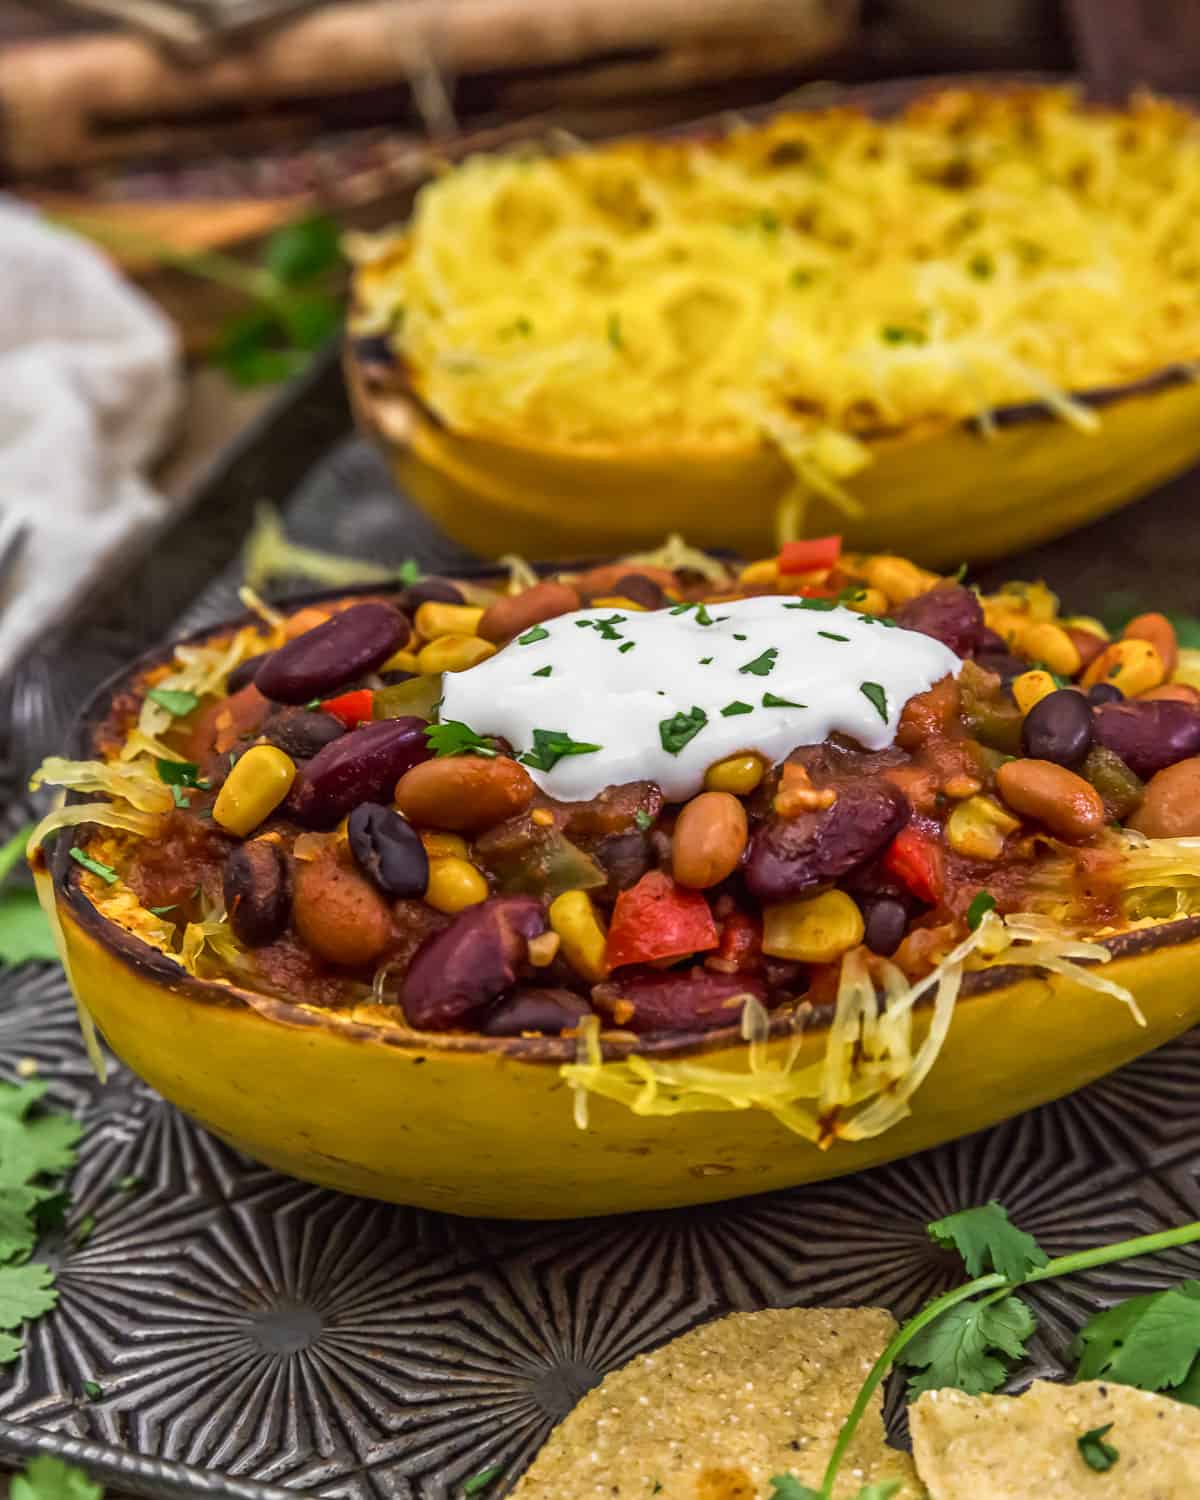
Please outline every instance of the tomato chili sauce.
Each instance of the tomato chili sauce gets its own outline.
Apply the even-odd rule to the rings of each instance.
[[[788,544],[778,556],[737,569],[689,552],[678,567],[630,560],[499,589],[444,577],[274,615],[149,671],[114,701],[97,741],[104,764],[47,762],[44,780],[117,795],[136,783],[151,832],[84,826],[70,833],[83,887],[101,909],[132,893],[112,914],[196,972],[334,1009],[373,1005],[404,1026],[498,1036],[576,1034],[584,1018],[640,1036],[728,1027],[750,996],[771,1012],[833,1003],[846,955],[889,960],[911,981],[928,974],[991,914],[1041,914],[1061,932],[1085,936],[1128,926],[1126,866],[1131,841],[1200,835],[1200,700],[1165,616],[1139,616],[1115,640],[1093,619],[1063,617],[1045,586],[1014,584],[989,597],[898,557],[849,555],[828,538]]]

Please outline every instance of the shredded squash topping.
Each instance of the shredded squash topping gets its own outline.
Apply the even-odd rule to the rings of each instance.
[[[1102,419],[1070,394],[1138,379],[1171,364],[1190,370],[1200,347],[1200,131],[1187,111],[1146,96],[1124,113],[1086,107],[1067,89],[943,90],[884,123],[845,109],[776,116],[764,125],[739,125],[721,139],[624,142],[560,156],[476,156],[422,189],[410,228],[360,262],[355,285],[359,328],[390,332],[425,401],[457,430],[564,445],[685,443],[772,442],[810,489],[852,508],[845,482],[870,459],[867,437],[976,417],[986,429],[994,407],[1032,400],[1087,432]]]

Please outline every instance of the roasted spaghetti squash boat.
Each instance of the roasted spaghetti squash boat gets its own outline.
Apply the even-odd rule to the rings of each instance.
[[[842,1174],[973,1130],[1079,1087],[1200,1020],[1200,674],[1162,615],[1141,616],[1114,640],[1092,619],[1063,617],[1045,586],[1016,584],[988,597],[896,556],[850,554],[826,537],[738,569],[680,545],[584,571],[443,579],[316,600],[282,614],[253,598],[246,620],[152,654],[102,694],[85,720],[79,760],[50,759],[36,779],[70,794],[33,835],[30,854],[84,1018],[137,1074],[222,1138],[283,1171],[360,1194],[469,1214],[554,1217],[690,1204]]]
[[[1198,309],[1200,130],[1189,111],[1146,97],[1122,112],[1086,106],[1065,89],[952,87],[919,97],[898,117],[878,120],[854,108],[779,114],[721,133],[625,141],[562,155],[481,155],[440,176],[420,193],[409,225],[358,244],[347,370],[360,418],[387,448],[401,484],[451,533],[484,555],[503,555],[516,527],[527,550],[555,557],[649,545],[670,530],[751,556],[784,538],[840,528],[854,547],[899,551],[933,566],[997,556],[1076,527],[1179,473],[1200,455],[1200,313]]]

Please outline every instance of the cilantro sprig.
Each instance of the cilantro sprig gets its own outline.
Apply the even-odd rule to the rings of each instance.
[[[470,753],[486,757],[495,757],[498,753],[492,740],[478,735],[467,725],[459,721],[448,720],[428,725],[424,731],[427,745],[436,757],[447,757]]]
[[[32,823],[17,830],[0,848],[0,963],[14,965],[33,960],[55,961],[58,957],[54,938],[35,891],[28,886],[9,879],[23,857],[28,839],[35,827]]]
[[[534,729],[532,733],[533,745],[531,749],[518,757],[521,762],[543,772],[548,772],[564,757],[594,753],[604,748],[597,744],[574,741],[567,732],[554,730]]]
[[[43,1454],[31,1460],[22,1473],[13,1477],[9,1492],[10,1500],[103,1500],[102,1487],[91,1480],[85,1472],[52,1455]]]

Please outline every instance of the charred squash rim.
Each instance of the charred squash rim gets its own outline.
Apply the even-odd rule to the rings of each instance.
[[[82,869],[67,855],[68,840],[62,839],[48,861],[56,895],[78,926],[121,964],[194,1001],[221,1008],[245,1007],[273,1023],[335,1033],[352,1041],[375,1042],[408,1053],[484,1054],[519,1063],[567,1063],[576,1061],[576,1043],[570,1038],[492,1038],[475,1035],[407,1031],[355,1021],[233,984],[198,979],[169,957],[101,914],[81,888]],[[150,668],[170,659],[178,643],[197,643],[255,621],[253,615],[246,612],[149,649],[99,686],[78,717],[71,753],[85,758],[96,754],[95,734],[106,720],[115,697]],[[643,1041],[602,1039],[602,1055],[607,1062],[637,1055],[663,1059],[685,1058],[744,1045],[739,1022],[698,1036],[666,1034]],[[1180,920],[1132,930],[1100,940],[1117,961],[1200,940],[1200,914]],[[958,1005],[1048,971],[1023,966],[1005,965],[964,975]],[[287,609],[358,595],[378,595],[392,585],[376,583],[309,593],[283,601]],[[465,567],[454,570],[451,576],[483,582],[504,576],[490,567]],[[581,569],[596,562],[592,559],[572,563],[534,564],[539,573]],[[771,1036],[788,1035],[789,1021],[784,1017],[772,1020]],[[815,1032],[828,1026],[830,1017],[818,1015],[807,1029]],[[85,801],[80,794],[71,793],[68,802]],[[928,996],[919,1005],[932,1004]]]

